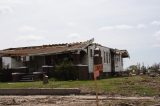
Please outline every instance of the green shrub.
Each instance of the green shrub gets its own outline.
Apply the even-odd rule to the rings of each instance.
[[[58,65],[56,65],[55,70],[55,78],[59,80],[76,80],[77,78],[78,73],[76,71],[71,61],[64,61]]]

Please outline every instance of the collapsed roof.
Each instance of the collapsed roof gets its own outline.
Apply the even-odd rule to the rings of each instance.
[[[94,38],[91,39],[84,42],[69,43],[61,44],[53,44],[49,45],[35,46],[25,47],[13,48],[5,49],[0,51],[0,57],[4,57],[7,56],[5,57],[16,56],[30,56],[41,55],[58,54],[69,52],[74,52],[85,49],[87,47],[92,44],[93,44],[94,40]],[[129,54],[127,50],[122,50],[114,49],[110,49],[116,54],[121,54],[123,58],[129,57]],[[95,44],[98,45],[100,44]]]
[[[89,45],[93,43],[94,39],[93,39],[83,42],[70,43],[60,44],[45,45],[39,46],[22,47],[16,48],[11,48],[3,50],[0,51],[0,56],[7,56],[5,57],[10,56],[27,56],[42,55],[55,54],[67,52],[74,52],[85,48]]]

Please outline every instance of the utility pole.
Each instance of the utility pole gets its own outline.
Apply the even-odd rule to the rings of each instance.
[[[95,84],[96,98],[96,105],[99,106],[98,92],[97,79],[97,77],[101,76],[100,75],[100,71],[104,70],[103,69],[102,61],[101,52],[99,48],[97,47],[95,47],[93,59],[93,68],[94,80]]]

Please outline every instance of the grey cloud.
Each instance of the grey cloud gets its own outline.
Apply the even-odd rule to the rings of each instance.
[[[160,25],[160,21],[154,20],[156,21],[151,22],[152,25],[156,25],[159,26]]]
[[[77,23],[73,22],[67,22],[67,26],[72,27],[78,26],[77,25]]]
[[[160,37],[160,30],[158,31],[153,35],[156,37]]]
[[[13,8],[9,6],[0,6],[0,14],[5,14],[12,13],[13,12]]]
[[[105,26],[98,29],[98,31],[102,31],[113,30],[125,30],[136,29],[140,29],[148,27],[144,24],[137,24],[136,26],[124,24],[119,24],[121,25],[109,26]]]
[[[44,40],[46,38],[44,36],[34,35],[22,35],[24,36],[20,36],[15,40],[18,41],[35,41]]]
[[[156,32],[155,33],[153,36],[155,41],[154,42],[152,46],[158,48],[160,47],[160,30]]]
[[[76,33],[71,33],[67,36],[70,38],[75,38],[73,39],[78,38],[80,37],[80,34]]]
[[[98,29],[99,31],[112,30],[116,29],[119,30],[124,30],[133,29],[134,27],[129,25],[123,24],[119,25],[111,26],[105,26]]]
[[[156,43],[158,44],[154,44],[153,47],[158,48],[160,48],[160,43]]]
[[[25,25],[23,26],[18,28],[18,31],[23,32],[31,32],[36,30],[36,28],[31,26]]]
[[[0,0],[0,6],[9,6],[10,9],[8,9],[7,12],[2,12],[9,15],[0,16],[0,22],[1,48],[22,46],[26,45],[55,43],[64,42],[68,42],[83,41],[94,37],[96,42],[100,43],[105,46],[128,49],[134,49],[132,55],[134,51],[138,54],[135,56],[130,56],[133,58],[138,57],[136,58],[142,57],[137,49],[138,47],[141,49],[143,48],[148,49],[148,45],[152,45],[156,37],[151,36],[154,32],[157,27],[152,27],[151,20],[159,20],[156,17],[160,16],[160,1],[156,0],[94,0]],[[144,57],[147,53],[155,51],[144,52]],[[6,11],[3,7],[0,11]],[[9,14],[10,10],[15,14]],[[157,24],[158,26],[158,22],[154,22],[153,25]],[[149,60],[151,64],[154,60]],[[13,39],[19,40],[14,42]],[[160,55],[157,51],[155,54]]]
[[[24,4],[28,2],[21,0],[0,0],[0,4]],[[26,0],[28,1],[30,0]]]
[[[142,29],[147,27],[147,25],[143,24],[139,24],[136,26],[138,29]]]
[[[120,25],[116,25],[115,28],[118,29],[122,30],[133,29],[133,26],[128,25],[124,24]]]

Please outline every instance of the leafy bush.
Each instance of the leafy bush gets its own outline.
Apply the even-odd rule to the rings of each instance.
[[[68,60],[64,61],[58,65],[56,65],[55,70],[55,78],[59,80],[76,80],[78,75],[78,74],[75,69],[71,61],[66,61]]]

